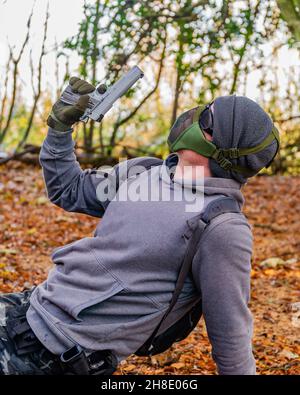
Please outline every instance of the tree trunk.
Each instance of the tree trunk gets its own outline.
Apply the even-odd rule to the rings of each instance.
[[[177,69],[176,83],[175,88],[175,93],[174,97],[172,113],[171,122],[170,126],[173,126],[177,117],[178,104],[179,100],[181,83],[180,71]]]
[[[95,19],[93,25],[92,49],[92,84],[95,85],[97,84],[97,73],[98,51],[98,36],[99,32],[100,10],[100,0],[97,0],[96,3],[95,15]],[[92,119],[90,123],[87,142],[87,151],[91,151],[93,144],[93,139],[94,135],[95,123]]]
[[[179,43],[179,48],[176,61],[176,66],[177,64],[176,70],[177,74],[176,76],[176,80],[174,96],[173,107],[172,109],[171,126],[173,125],[177,117],[178,106],[179,102],[180,93],[182,88],[181,80],[182,76],[182,65],[183,65],[182,61],[184,54],[183,49],[184,51],[184,44],[182,36],[181,31],[180,31],[178,39]]]

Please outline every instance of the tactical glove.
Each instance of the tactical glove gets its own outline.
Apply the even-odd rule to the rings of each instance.
[[[79,99],[76,105],[70,105],[63,103],[60,99],[55,103],[53,107],[50,115],[47,121],[48,126],[58,131],[64,132],[71,129],[74,124],[78,122],[88,106],[89,98],[88,94],[92,93],[95,89],[95,87],[89,83],[77,77],[72,77],[69,82],[70,85],[74,93],[82,95]]]

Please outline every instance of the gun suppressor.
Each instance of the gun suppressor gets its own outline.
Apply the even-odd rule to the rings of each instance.
[[[105,93],[101,93],[101,83],[96,87],[95,91],[88,95],[90,97],[88,107],[85,113],[80,119],[81,121],[86,122],[90,119],[96,121],[101,122],[104,116],[113,106],[116,101],[120,98],[141,78],[143,78],[144,74],[142,70],[136,65],[119,80],[110,87],[109,87]],[[65,104],[74,105],[78,102],[80,95],[73,92],[69,84],[62,94],[61,99]]]

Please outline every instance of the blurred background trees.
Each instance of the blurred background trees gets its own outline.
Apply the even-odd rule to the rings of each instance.
[[[76,136],[78,152],[82,161],[97,163],[109,162],[121,155],[129,157],[147,154],[163,156],[167,153],[166,138],[169,128],[181,112],[198,104],[207,103],[219,95],[234,94],[246,94],[253,74],[259,75],[259,95],[258,100],[276,121],[281,131],[283,145],[280,153],[270,172],[297,174],[300,168],[300,88],[300,65],[290,68],[283,81],[277,56],[282,47],[293,49],[299,55],[300,25],[299,0],[244,0],[240,1],[210,0],[149,0],[145,1],[123,0],[99,0],[83,2],[82,17],[77,34],[51,48],[47,48],[47,28],[49,13],[47,9],[42,37],[43,41],[38,64],[30,63],[32,77],[33,99],[30,107],[19,95],[19,63],[25,51],[30,51],[29,42],[32,14],[28,18],[27,31],[20,51],[16,53],[14,48],[10,48],[6,71],[2,77],[0,111],[0,143],[5,151],[17,156],[37,149],[31,145],[39,145],[42,140],[46,117],[54,101],[71,74],[79,75],[95,84],[100,80],[112,85],[129,67],[138,64],[145,72],[145,78],[119,102],[100,125],[92,122],[77,127]],[[57,56],[56,68],[51,71],[56,77],[56,86],[51,93],[42,91],[41,86],[47,55],[51,51],[55,51]],[[70,68],[69,59],[75,53],[79,62],[76,68]]]
[[[300,1],[298,0],[278,0],[278,4],[280,8],[282,17],[287,23],[288,27],[292,34],[295,39],[295,40],[300,41]]]

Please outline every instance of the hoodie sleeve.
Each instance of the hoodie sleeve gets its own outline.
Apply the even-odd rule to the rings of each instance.
[[[203,235],[193,262],[193,275],[196,285],[202,296],[203,313],[209,338],[212,345],[212,353],[220,374],[255,374],[255,364],[252,353],[252,317],[248,305],[250,293],[250,281],[252,246],[252,235],[251,230],[243,214],[235,214],[229,213],[214,219]]]
[[[113,197],[116,192],[116,186],[113,182],[109,184],[110,189],[105,197],[101,198],[100,190],[103,191],[108,182],[106,172],[94,170],[82,170],[78,162],[74,153],[74,144],[71,131],[65,132],[58,132],[50,128],[47,136],[42,146],[40,157],[40,161],[49,198],[51,202],[67,211],[87,214],[96,217],[102,217],[108,204],[107,196]]]
[[[49,198],[51,202],[67,211],[82,213],[96,217],[102,217],[109,203],[115,196],[121,184],[130,177],[139,174],[144,171],[161,164],[162,160],[152,157],[141,157],[135,158],[121,162],[112,168],[82,170],[76,158],[74,151],[74,142],[72,138],[72,131],[62,132],[58,132],[50,128],[47,136],[42,146],[40,156],[40,161]]]

